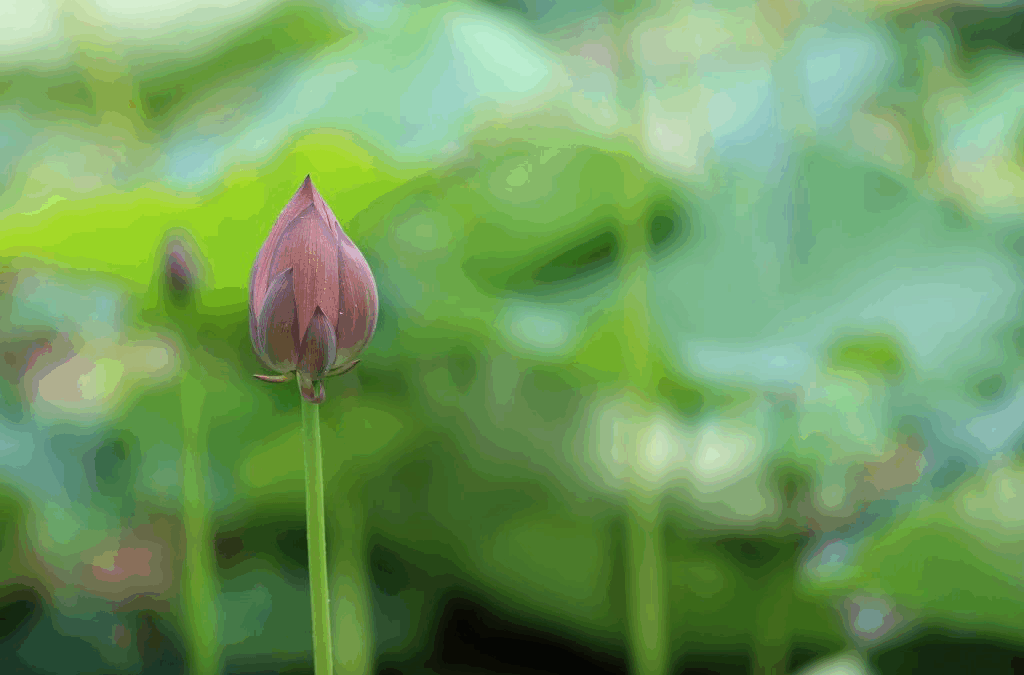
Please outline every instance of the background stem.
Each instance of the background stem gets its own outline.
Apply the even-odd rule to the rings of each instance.
[[[632,675],[667,675],[669,663],[668,609],[665,577],[663,541],[658,514],[658,500],[632,495],[628,499],[627,586],[628,620],[631,668]]]
[[[311,592],[312,626],[314,649],[314,675],[334,675],[331,638],[329,597],[327,573],[324,507],[324,492],[319,417],[319,406],[304,399],[301,395],[301,382],[296,378],[300,388],[300,399],[302,412],[306,485],[306,510],[308,554]]]
[[[370,577],[366,552],[365,508],[358,496],[358,489],[349,483],[356,481],[346,481],[340,488],[337,501],[339,520],[332,531],[336,534],[332,539],[332,583],[334,604],[333,619],[337,622],[335,626],[334,655],[340,672],[356,675],[372,675],[374,662],[373,605],[368,583]]]
[[[756,611],[755,620],[756,642],[754,646],[754,675],[784,675],[791,637],[788,620],[789,608],[793,600],[795,575],[790,569],[783,568],[765,589],[764,597],[759,601]]]
[[[220,635],[220,618],[218,608],[218,585],[213,543],[214,536],[211,516],[207,501],[206,483],[209,464],[206,460],[205,444],[205,434],[200,432],[205,389],[200,381],[191,375],[186,375],[181,386],[181,397],[184,438],[182,475],[183,523],[185,542],[185,559],[182,571],[182,623],[188,644],[189,672],[198,675],[217,675],[221,672],[222,650]]]

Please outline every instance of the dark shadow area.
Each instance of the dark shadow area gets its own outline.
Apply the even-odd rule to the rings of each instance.
[[[979,675],[1012,675],[1024,673],[1024,641],[1013,643],[1004,639],[984,636],[968,631],[961,631],[951,628],[928,626],[911,634],[895,644],[891,643],[872,651],[869,657],[870,665],[881,675],[901,675],[909,673],[927,673],[931,675],[950,675],[968,673]]]
[[[791,645],[786,662],[786,673],[794,673],[815,661],[826,657],[835,652],[834,649],[828,646],[809,643],[798,642]]]
[[[952,28],[954,35],[958,40],[965,56],[969,58],[985,50],[998,49],[1024,54],[1024,11],[1020,7],[1010,8],[982,8],[961,6],[945,10],[944,17]]]
[[[40,621],[43,615],[43,600],[35,589],[20,584],[0,589],[0,672],[13,675],[36,675],[37,671],[26,665],[18,656],[18,651],[30,633]]]
[[[305,521],[281,516],[274,519],[267,518],[248,527],[219,531],[216,536],[215,543],[218,566],[223,573],[230,574],[230,570],[245,560],[256,557],[271,560],[290,581],[308,583],[308,554]]]
[[[511,263],[493,256],[479,256],[467,260],[464,265],[465,272],[483,292],[498,295],[540,296],[575,288],[608,274],[621,260],[622,246],[616,233],[616,224],[609,219],[591,216],[588,220],[594,221],[587,231],[576,235],[570,239],[551,245],[547,251],[537,252],[530,259]]]
[[[687,244],[694,237],[695,231],[693,216],[691,210],[669,198],[656,199],[645,215],[644,224],[647,232],[648,248],[655,258],[659,258]]]
[[[433,651],[425,665],[439,673],[464,673],[497,672],[517,675],[586,673],[596,675],[624,674],[628,672],[625,655],[600,653],[567,636],[557,635],[518,621],[509,615],[504,617],[468,598],[455,596],[442,605],[437,626]]]
[[[167,620],[163,619],[156,612],[146,611],[139,614],[137,644],[143,664],[141,675],[185,675],[185,666],[184,651],[181,639]]]
[[[257,665],[233,664],[228,664],[223,675],[315,675],[312,660],[307,663],[299,664],[292,664],[275,667],[269,667],[265,664]]]
[[[731,558],[742,567],[746,577],[750,579],[760,579],[787,563],[792,564],[803,542],[797,537],[778,539],[770,537],[729,537],[719,541],[718,546]]]
[[[703,654],[697,653],[686,656],[681,663],[672,671],[681,675],[747,675],[752,672],[752,659],[748,653],[738,651],[734,653],[710,654]]]

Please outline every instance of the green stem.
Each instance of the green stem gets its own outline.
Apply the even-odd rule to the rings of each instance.
[[[221,670],[222,646],[219,638],[220,624],[217,602],[218,595],[216,567],[213,549],[213,526],[206,500],[206,480],[208,472],[208,463],[200,444],[205,435],[200,433],[201,419],[205,390],[200,381],[187,374],[181,386],[181,395],[184,439],[182,475],[183,523],[185,542],[185,562],[182,572],[182,602],[183,626],[189,646],[189,672],[198,675],[218,675]]]
[[[628,546],[627,593],[631,673],[635,675],[665,675],[668,671],[670,657],[667,612],[667,600],[664,563],[665,558],[658,514],[658,500],[631,495],[628,501]]]
[[[313,638],[314,648],[314,675],[333,675],[333,667],[327,574],[324,508],[324,491],[318,405],[310,402],[301,396],[301,382],[296,378],[299,383],[303,426],[306,490],[306,508],[308,555],[310,576]]]

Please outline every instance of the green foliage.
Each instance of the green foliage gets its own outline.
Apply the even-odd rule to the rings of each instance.
[[[175,110],[187,104],[192,97],[217,87],[230,86],[242,76],[279,69],[283,64],[335,43],[350,35],[351,31],[338,24],[331,14],[319,8],[303,3],[288,3],[275,7],[264,16],[247,23],[244,29],[224,38],[212,52],[193,56],[183,63],[178,61],[171,67],[146,68],[139,73],[137,87],[143,115],[150,127],[158,130],[167,128]]]
[[[899,383],[906,374],[905,359],[899,346],[890,337],[875,335],[843,337],[832,344],[827,353],[831,367],[870,373],[880,377],[891,383]]]

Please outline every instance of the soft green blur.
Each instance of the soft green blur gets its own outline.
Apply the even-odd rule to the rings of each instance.
[[[418,673],[444,672],[435,649],[460,602],[601,655],[611,668],[653,675],[706,666],[724,672],[792,672],[816,659],[852,649],[885,673],[883,653],[923,627],[974,628],[996,641],[1019,644],[1024,471],[1020,465],[1022,325],[1019,311],[1024,173],[1019,155],[1022,55],[955,16],[912,6],[824,14],[812,4],[762,2],[723,9],[680,3],[617,6],[602,20],[544,19],[538,8],[453,3],[403,7],[385,29],[356,11],[287,3],[228,28],[202,32],[193,51],[114,36],[70,19],[71,56],[41,65],[28,58],[0,71],[0,112],[10,151],[0,203],[0,398],[0,617],[0,654],[55,673],[180,671],[183,662],[236,672],[309,667],[311,656],[300,405],[294,387],[264,383],[248,337],[247,282],[253,259],[277,215],[308,173],[370,264],[382,299],[377,332],[355,371],[330,381],[320,412],[335,661],[361,661],[365,632],[376,646],[376,667]],[[532,61],[557,63],[549,79],[488,91],[496,65],[468,59],[456,69],[468,113],[438,112],[452,95],[431,72],[432,55],[502,25]],[[165,236],[183,230],[197,243],[192,291],[175,297],[165,282]],[[323,101],[361,98],[403,107],[397,121]],[[216,618],[187,607],[215,596]],[[852,73],[841,87],[826,76],[841,67]],[[372,621],[358,602],[370,589]]]

